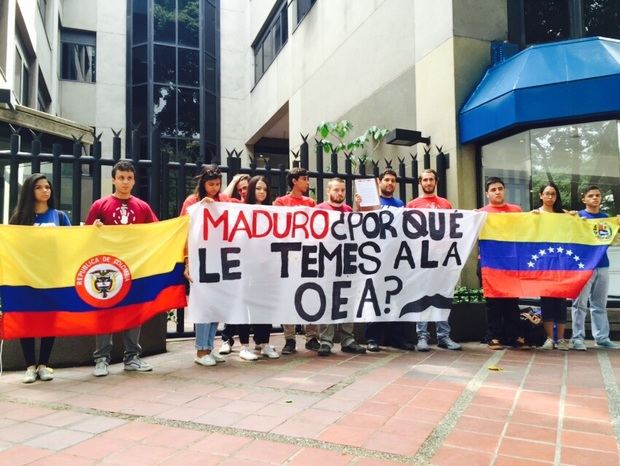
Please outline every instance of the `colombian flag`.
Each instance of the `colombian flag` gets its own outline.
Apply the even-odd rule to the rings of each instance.
[[[566,214],[543,213],[539,214],[525,213],[496,214],[490,213],[480,235],[480,256],[484,293],[485,297],[541,297],[576,298],[603,256],[618,230],[618,224],[615,218],[585,220],[579,217]]]
[[[164,310],[186,306],[183,256],[188,226],[188,216],[155,223],[123,226],[40,227],[0,225],[0,294],[2,301],[4,339],[25,337],[70,336],[111,333],[138,326]]]

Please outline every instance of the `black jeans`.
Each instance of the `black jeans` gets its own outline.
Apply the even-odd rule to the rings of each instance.
[[[520,316],[520,312],[518,304],[518,298],[486,298],[487,310],[488,336],[489,340],[495,339],[500,341],[506,345],[514,345],[519,334]]]
[[[37,362],[35,352],[35,338],[21,338],[20,342],[26,363],[27,367],[37,365]],[[48,365],[49,360],[55,339],[55,337],[45,337],[41,338],[40,351],[38,363],[40,365]]]

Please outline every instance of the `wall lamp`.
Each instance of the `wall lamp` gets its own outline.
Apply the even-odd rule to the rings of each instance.
[[[431,137],[423,137],[421,132],[412,130],[397,128],[388,133],[385,140],[386,144],[406,146],[411,146],[421,142],[426,143],[424,144],[429,145],[431,141]]]

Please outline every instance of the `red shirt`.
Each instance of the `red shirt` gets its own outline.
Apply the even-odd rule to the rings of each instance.
[[[323,203],[317,205],[316,208],[324,210],[329,210],[347,213],[353,212],[353,209],[348,205],[344,203],[337,207],[332,205],[327,202],[323,202]]]
[[[298,196],[300,197],[289,195],[282,196],[275,199],[272,205],[279,206],[283,206],[294,207],[299,206],[316,207],[316,202],[312,198],[304,196]]]
[[[484,211],[492,213],[511,213],[522,212],[521,206],[506,203],[499,206],[491,205],[493,204],[489,204],[477,210]]]
[[[187,209],[198,202],[198,197],[194,194],[190,194],[185,200],[182,206],[181,210],[180,215],[184,215],[187,213]],[[221,193],[219,193],[214,199],[215,202],[222,202],[241,203],[241,201],[235,198],[233,198]]]
[[[94,202],[90,209],[85,224],[92,225],[97,218],[105,225],[121,225],[150,223],[158,221],[157,217],[148,204],[144,201],[136,197],[132,196],[128,199],[120,199],[111,194]]]
[[[406,206],[408,208],[416,208],[439,209],[451,209],[453,208],[450,202],[445,198],[434,195],[432,196],[424,196],[416,198],[408,202]]]

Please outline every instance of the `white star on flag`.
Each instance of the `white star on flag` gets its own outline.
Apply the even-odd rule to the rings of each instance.
[[[578,265],[579,269],[583,269],[585,267],[583,263],[579,263]]]
[[[528,267],[533,268],[535,264],[534,263],[530,261],[529,263],[528,261]]]
[[[564,250],[561,246],[557,248],[556,247],[556,251],[561,254]]]
[[[580,259],[580,257],[576,255],[575,254],[574,259],[575,261],[579,261]]]
[[[549,253],[553,253],[554,252],[554,248],[550,247],[548,249]]]
[[[573,253],[572,250],[567,250],[566,252],[567,256],[572,256]]]
[[[543,249],[542,248],[539,252],[540,257],[541,256],[544,256],[546,253],[547,252]]]

